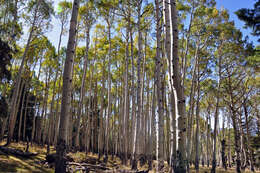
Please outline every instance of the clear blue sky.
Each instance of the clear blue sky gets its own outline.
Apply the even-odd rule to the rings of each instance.
[[[216,0],[217,4],[217,8],[219,9],[222,7],[223,7],[229,11],[230,16],[230,20],[234,20],[236,27],[240,29],[242,32],[244,37],[247,36],[249,36],[249,40],[253,42],[255,46],[260,44],[257,41],[258,38],[253,36],[250,34],[251,30],[249,29],[245,29],[243,28],[244,24],[244,22],[240,21],[234,13],[236,11],[239,9],[244,8],[253,8],[253,6],[256,1],[254,0]],[[60,31],[60,26],[59,22],[55,19],[53,19],[53,30],[47,35],[48,37],[54,45],[55,46],[57,46],[58,42],[58,35]],[[66,35],[62,40],[62,46],[66,46],[68,38]],[[54,0],[56,6],[61,0]]]

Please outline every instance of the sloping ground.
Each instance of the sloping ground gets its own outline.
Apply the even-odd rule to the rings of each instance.
[[[30,146],[29,150],[30,152],[39,153],[35,156],[27,157],[27,158],[20,156],[19,156],[12,154],[8,154],[8,155],[2,152],[0,152],[0,172],[6,173],[7,172],[13,172],[26,173],[30,172],[35,173],[49,173],[54,172],[52,169],[48,168],[48,165],[43,165],[43,161],[45,160],[45,152],[46,152],[43,148],[43,147]],[[13,143],[8,147],[18,149],[25,151],[26,145],[25,143]],[[2,145],[5,143],[1,143],[0,145]]]
[[[33,145],[29,147],[29,152],[38,153],[36,156],[32,156],[27,158],[10,154],[6,154],[0,151],[0,173],[14,172],[25,173],[31,172],[34,173],[54,173],[54,168],[53,168],[45,162],[46,151],[46,147]],[[103,162],[98,160],[98,156],[93,154],[86,155],[85,153],[81,152],[74,153],[69,153],[68,156],[74,160],[69,163],[69,172],[75,172],[79,173],[83,172],[98,173],[107,172],[107,173],[111,172],[118,173],[122,172],[127,173],[133,173],[137,171],[131,171],[130,166],[126,166],[122,165],[120,159],[116,157],[113,158],[109,155],[108,163],[104,164]],[[8,147],[25,151],[26,143],[13,143]],[[233,169],[226,171],[223,169],[217,169],[217,173],[235,173],[235,170]],[[138,167],[139,173],[144,173],[148,171],[148,166]],[[210,168],[200,167],[200,173],[210,173]],[[166,166],[167,164],[165,163],[165,168],[162,172],[169,172],[169,168]],[[54,150],[51,146],[51,153],[54,153]],[[195,173],[194,167],[192,169],[191,173]],[[154,173],[157,171],[153,170],[148,173]],[[248,173],[251,171],[247,171],[244,173]],[[0,143],[1,146],[5,143]],[[155,166],[156,160],[153,165]],[[260,173],[260,171],[257,172]]]

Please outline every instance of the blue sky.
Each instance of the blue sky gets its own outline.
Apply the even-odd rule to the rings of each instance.
[[[249,40],[254,42],[255,46],[256,45],[260,43],[257,43],[257,37],[254,37],[250,34],[251,30],[249,29],[245,29],[243,28],[244,24],[244,22],[239,20],[235,14],[233,13],[236,11],[242,8],[250,8],[252,9],[256,1],[254,0],[216,0],[217,4],[217,8],[219,8],[223,7],[229,11],[230,15],[230,19],[235,21],[235,23],[236,27],[240,29],[243,33],[244,36],[248,35],[249,36]]]
[[[244,37],[247,36],[249,36],[249,41],[254,43],[254,45],[259,45],[259,43],[257,41],[258,38],[253,36],[250,33],[251,31],[252,30],[243,28],[244,24],[244,22],[240,21],[234,13],[236,11],[239,9],[244,8],[253,8],[253,6],[256,1],[254,0],[216,0],[217,4],[217,8],[219,9],[223,7],[229,11],[230,16],[230,20],[234,20],[236,27],[240,29],[242,32]],[[58,44],[58,36],[60,32],[60,24],[57,20],[53,18],[53,30],[47,35],[48,37],[54,45],[55,46],[59,45]],[[67,36],[63,36],[62,42],[62,46],[66,46],[68,39],[68,37]],[[56,9],[58,2],[62,1],[60,0],[54,0],[55,8]]]

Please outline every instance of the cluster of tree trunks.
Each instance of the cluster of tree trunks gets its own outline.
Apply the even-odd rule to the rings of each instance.
[[[235,65],[240,65],[238,61],[227,57],[234,57],[238,55],[225,48],[230,46],[230,41],[240,45],[239,38],[228,35],[229,28],[219,28],[215,25],[225,25],[231,28],[233,27],[224,15],[217,18],[210,19],[205,15],[200,18],[195,15],[198,10],[204,7],[199,0],[190,2],[188,30],[183,33],[183,39],[179,39],[177,5],[175,0],[154,1],[154,6],[144,9],[142,0],[134,1],[134,5],[128,0],[124,3],[118,4],[112,1],[94,4],[108,8],[100,8],[99,13],[104,19],[105,26],[101,29],[107,45],[107,53],[100,60],[97,43],[99,38],[90,32],[95,21],[91,15],[96,11],[87,2],[85,8],[80,10],[80,0],[74,0],[72,7],[68,42],[66,52],[62,54],[60,49],[69,11],[62,16],[57,55],[52,56],[58,66],[53,77],[51,68],[42,67],[46,64],[42,56],[28,68],[32,57],[30,53],[44,20],[41,8],[46,4],[43,0],[38,0],[34,5],[29,34],[9,100],[10,117],[4,118],[0,138],[3,138],[7,128],[7,147],[14,139],[35,142],[42,145],[48,144],[47,154],[53,144],[56,148],[57,154],[55,172],[66,172],[66,152],[71,151],[81,151],[97,153],[104,162],[108,162],[108,155],[119,156],[125,166],[130,163],[133,170],[137,170],[138,164],[143,165],[148,163],[150,171],[153,166],[153,160],[158,160],[157,171],[163,170],[166,159],[175,172],[184,172],[189,171],[190,164],[194,164],[198,173],[200,164],[212,165],[211,173],[215,173],[218,165],[226,169],[236,163],[236,171],[240,172],[248,166],[254,172],[254,151],[252,147],[252,131],[249,126],[252,119],[249,108],[250,103],[248,99],[251,93],[247,86],[246,72],[231,67]],[[124,54],[123,63],[114,59],[119,57],[119,49],[113,39],[117,14],[126,22],[123,43]],[[149,27],[144,24],[145,16],[149,13],[149,8],[154,8],[154,12],[156,39],[154,50],[154,58],[149,57],[152,51],[149,46]],[[83,28],[85,44],[82,69],[82,73],[78,76],[74,74],[77,55],[76,48],[82,36],[78,31]],[[69,162],[68,164],[83,170],[110,170],[105,166]],[[12,150],[1,146],[0,151],[29,157],[31,153]],[[43,90],[38,84],[35,88],[31,78],[26,75],[32,71],[39,71],[34,77],[38,82],[42,78]],[[214,72],[215,82],[205,80],[209,74],[207,67],[213,64],[217,67]],[[205,28],[195,28],[199,20],[209,31],[205,33]],[[114,69],[119,69],[120,77],[112,75]],[[73,77],[81,78],[80,84],[75,85]],[[205,89],[206,82],[211,83],[214,89]],[[209,50],[214,50],[214,60],[210,59]],[[90,37],[94,37],[94,46],[91,47]],[[231,133],[235,136],[231,144]],[[65,63],[60,58],[65,55]],[[37,56],[45,53],[43,49]],[[95,73],[100,70],[100,77]],[[77,16],[81,13],[82,20]],[[212,116],[215,121],[211,124]],[[181,51],[178,46],[183,46]],[[116,78],[121,78],[119,83]],[[97,62],[94,67],[93,61]],[[96,68],[97,63],[101,66]],[[153,64],[152,68],[147,66]],[[34,88],[35,93],[30,90]],[[187,100],[185,95],[189,95]]]

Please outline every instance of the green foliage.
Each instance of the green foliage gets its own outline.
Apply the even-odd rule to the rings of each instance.
[[[8,68],[10,68],[11,62],[10,64],[12,57],[12,53],[14,52],[6,42],[2,41],[1,37],[0,39],[0,82],[1,82],[0,84],[5,81],[7,81],[11,79],[11,74]]]
[[[245,22],[245,27],[249,27],[252,28],[252,35],[259,36],[260,34],[260,24],[259,26],[260,20],[260,14],[259,16],[260,8],[260,1],[258,0],[254,5],[254,9],[249,9],[243,8],[235,12],[239,19]]]
[[[260,46],[257,46],[253,51],[252,48],[248,48],[252,50],[247,50],[251,52],[251,55],[246,57],[246,65],[247,65],[255,69],[255,71],[259,73],[260,71]]]

